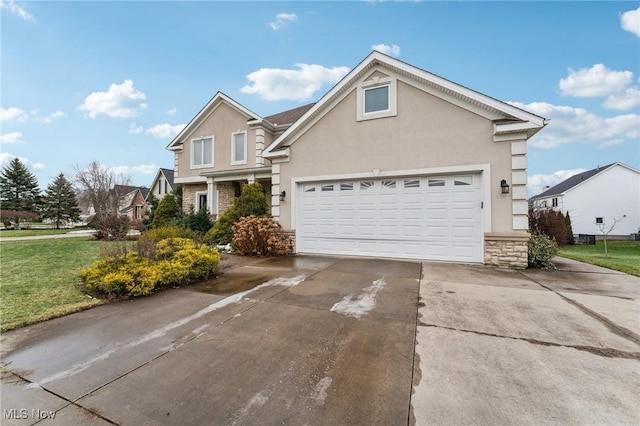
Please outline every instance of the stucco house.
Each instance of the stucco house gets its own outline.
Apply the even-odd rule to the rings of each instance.
[[[184,184],[184,205],[207,206],[214,215],[222,212],[238,192],[240,181],[259,181],[271,201],[273,217],[294,234],[297,253],[350,255],[481,263],[519,268],[527,266],[527,141],[548,123],[545,119],[462,86],[379,52],[372,52],[317,102],[284,113],[262,118],[221,93],[217,94],[167,147],[175,153],[174,182]]]
[[[159,169],[155,177],[145,198],[145,202],[149,203],[152,194],[158,201],[168,194],[173,192],[174,188],[174,169],[160,168]]]
[[[530,199],[533,209],[549,208],[570,214],[574,234],[583,234],[602,235],[601,228],[606,232],[616,222],[610,236],[623,236],[628,238],[630,234],[637,233],[640,227],[640,171],[622,163],[617,162],[577,174],[544,191]]]

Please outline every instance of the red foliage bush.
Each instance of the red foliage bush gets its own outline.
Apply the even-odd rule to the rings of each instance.
[[[231,244],[236,252],[241,255],[252,256],[283,256],[291,253],[293,245],[289,236],[282,232],[281,225],[269,217],[246,216],[239,219],[233,226],[233,236]]]

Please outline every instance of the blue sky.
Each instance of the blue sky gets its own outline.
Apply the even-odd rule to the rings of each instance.
[[[94,160],[131,177],[134,184],[149,186],[159,167],[172,168],[173,156],[165,148],[175,134],[220,90],[262,117],[317,100],[374,49],[482,93],[551,119],[551,123],[529,142],[528,161],[530,196],[578,172],[618,161],[640,169],[640,2],[397,2],[375,1],[347,2],[47,2],[0,0],[1,28],[0,166],[5,166],[14,156],[22,159],[38,179],[43,190],[60,171],[71,178],[75,166],[83,167]]]

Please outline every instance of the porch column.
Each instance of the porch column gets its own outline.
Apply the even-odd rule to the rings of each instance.
[[[217,217],[218,213],[217,185],[212,178],[208,178],[207,185],[207,190],[208,194],[207,199],[207,207],[210,214]]]

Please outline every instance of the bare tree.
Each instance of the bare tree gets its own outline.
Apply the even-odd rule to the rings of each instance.
[[[607,228],[606,224],[604,222],[604,218],[602,222],[598,224],[598,227],[600,231],[603,236],[605,255],[605,257],[608,257],[607,240],[608,235],[614,230],[618,222],[619,223],[622,219],[620,218],[613,218],[613,223]]]
[[[79,189],[79,196],[83,201],[91,204],[99,217],[103,217],[110,213],[114,213],[117,209],[118,197],[123,194],[117,194],[117,186],[130,185],[130,177],[115,173],[114,171],[96,161],[93,161],[85,167],[75,166],[76,175],[74,180]]]

